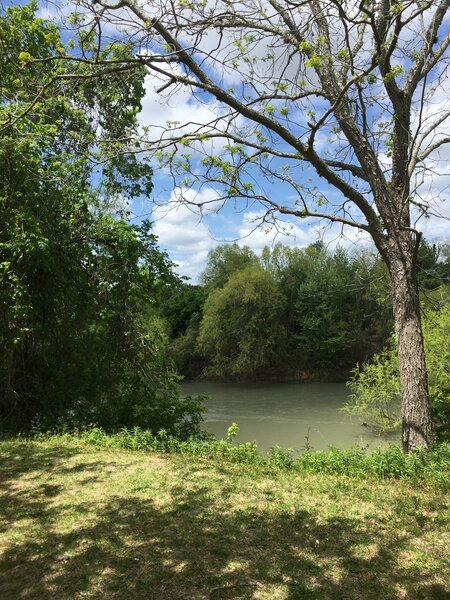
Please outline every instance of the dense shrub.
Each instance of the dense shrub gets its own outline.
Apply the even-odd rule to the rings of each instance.
[[[400,423],[400,388],[397,356],[394,339],[392,338],[389,347],[376,356],[362,367],[357,369],[349,383],[352,394],[344,410],[349,414],[358,416],[373,428],[385,431],[399,427]],[[429,382],[431,408],[438,438],[448,439],[450,432],[450,304],[448,300],[442,307],[436,310],[430,309],[426,310],[423,319],[423,327]]]

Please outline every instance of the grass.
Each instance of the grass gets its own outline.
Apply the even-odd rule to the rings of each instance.
[[[78,439],[58,437],[45,441],[0,441],[0,598],[7,600],[83,599],[153,599],[157,600],[198,599],[337,599],[341,600],[446,599],[450,597],[448,486],[443,478],[389,480],[307,472],[182,453],[160,454],[91,446]]]
[[[341,449],[331,447],[326,451],[312,451],[309,447],[295,459],[292,450],[276,446],[272,448],[267,455],[260,454],[255,441],[238,444],[233,443],[239,431],[238,425],[234,422],[228,430],[227,440],[195,439],[180,440],[170,436],[164,429],[155,434],[137,427],[130,429],[123,429],[116,433],[110,434],[95,426],[69,431],[64,428],[59,431],[44,433],[38,430],[32,432],[31,439],[62,443],[75,441],[104,448],[188,454],[205,458],[214,458],[257,466],[276,467],[305,473],[318,474],[348,475],[353,477],[385,479],[394,478],[408,478],[414,480],[440,481],[447,482],[450,471],[450,442],[443,442],[436,446],[430,452],[418,451],[404,454],[398,445],[370,450],[361,448]]]

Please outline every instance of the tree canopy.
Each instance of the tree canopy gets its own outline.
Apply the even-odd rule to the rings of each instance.
[[[226,244],[220,245],[209,252],[207,265],[201,277],[202,284],[211,289],[223,287],[227,282],[230,276],[248,266],[254,266],[258,263],[258,259],[255,253],[248,247],[240,247],[235,243],[230,245]]]
[[[209,373],[216,375],[238,377],[247,377],[260,374],[263,369],[270,368],[278,359],[286,343],[286,332],[281,320],[283,297],[271,276],[258,265],[244,267],[231,275],[223,287],[214,289],[208,296],[205,305],[197,343],[210,361]]]
[[[224,200],[259,201],[265,208],[261,221],[274,224],[285,213],[302,219],[314,216],[370,234],[390,273],[402,395],[403,445],[406,451],[419,447],[429,447],[432,437],[427,378],[418,296],[416,263],[421,234],[416,222],[420,216],[430,212],[435,194],[425,192],[440,152],[450,141],[446,128],[450,112],[445,86],[450,38],[444,22],[450,0],[393,1],[311,0],[307,2],[244,0],[194,3],[182,1],[146,5],[130,0],[111,2],[80,0],[83,28],[95,33],[92,23],[115,30],[115,39],[134,46],[136,56],[125,64],[131,69],[145,67],[155,80],[158,94],[174,93],[183,86],[190,90],[193,99],[210,107],[213,116],[206,122],[170,123],[157,130],[148,127],[143,138],[162,165],[170,166],[186,186],[214,185]],[[312,171],[331,187],[325,192],[309,180]],[[97,47],[102,48],[102,38],[97,35]]]
[[[392,331],[391,305],[386,270],[378,256],[368,250],[354,255],[338,247],[334,252],[319,242],[302,249],[286,247],[278,243],[272,248],[266,247],[259,258],[247,248],[240,248],[235,244],[221,245],[210,252],[200,286],[181,285],[164,300],[162,312],[169,322],[173,349],[181,374],[194,378],[205,374],[227,379],[318,380],[343,380],[358,362],[362,363],[382,348]]]
[[[112,150],[106,141],[129,135],[136,127],[136,110],[142,90],[142,77],[136,72],[124,79],[112,76],[100,90],[85,84],[85,66],[47,60],[56,53],[65,53],[57,26],[35,16],[36,4],[9,9],[0,15],[2,42],[0,81],[0,208],[3,216],[0,226],[0,425],[25,430],[34,424],[55,425],[59,420],[80,425],[93,422],[113,430],[123,426],[141,425],[156,431],[163,428],[181,433],[196,430],[201,413],[198,401],[178,398],[177,380],[167,348],[167,335],[153,305],[161,287],[170,286],[176,279],[166,255],[159,250],[149,222],[135,227],[126,222],[122,195],[151,191],[151,168],[134,157],[114,156],[121,142]],[[92,173],[100,161],[106,161],[94,178]],[[114,114],[110,113],[112,95],[116,99]]]

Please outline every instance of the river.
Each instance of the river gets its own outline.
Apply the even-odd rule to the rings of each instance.
[[[310,383],[304,384],[272,383],[243,384],[208,382],[203,381],[182,383],[182,394],[208,394],[212,397],[207,403],[208,410],[202,428],[220,438],[225,438],[227,429],[233,421],[241,428],[236,442],[256,441],[260,450],[264,452],[274,445],[278,445],[300,451],[308,445],[317,450],[324,449],[331,445],[341,448],[351,447],[356,445],[373,447],[398,442],[398,436],[379,437],[360,425],[357,419],[352,419],[340,411],[348,396],[348,390],[344,384],[336,383]]]

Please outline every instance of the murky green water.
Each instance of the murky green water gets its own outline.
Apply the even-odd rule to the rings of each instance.
[[[360,425],[357,421],[348,417],[339,410],[347,399],[348,391],[344,384],[323,383],[301,384],[236,384],[209,382],[190,382],[182,385],[182,391],[186,394],[206,393],[211,395],[203,429],[214,434],[219,438],[225,438],[227,429],[232,422],[237,422],[240,427],[240,431],[237,441],[242,442],[256,440],[260,449],[266,452],[271,446],[278,445],[291,448],[298,451],[303,449],[307,442],[315,449],[325,449],[331,445],[343,448],[355,446],[377,446],[398,441],[396,436],[381,438]]]

